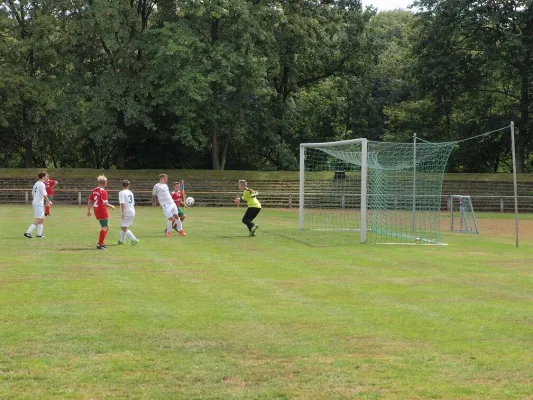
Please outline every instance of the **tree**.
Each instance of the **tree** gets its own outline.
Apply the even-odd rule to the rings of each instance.
[[[417,50],[421,60],[420,71],[427,81],[421,83],[436,98],[436,106],[440,107],[451,135],[452,120],[456,106],[461,103],[458,99],[467,94],[484,102],[488,95],[491,100],[507,103],[508,107],[495,107],[504,112],[497,118],[493,118],[493,109],[487,119],[501,127],[516,117],[519,130],[516,149],[517,157],[517,170],[523,173],[525,166],[525,154],[531,144],[531,121],[529,116],[532,110],[533,54],[533,5],[530,1],[520,0],[488,0],[472,2],[467,1],[422,0],[416,3],[423,10],[420,14],[422,40]],[[511,109],[511,114],[505,109]]]
[[[54,67],[60,61],[54,47],[59,37],[55,34],[55,27],[53,13],[58,2],[50,1],[6,0],[0,2],[1,39],[0,44],[0,99],[2,106],[1,124],[4,128],[6,135],[6,146],[17,152],[23,150],[22,158],[26,168],[33,167],[35,158],[34,149],[35,141],[46,133],[49,122],[46,117],[55,107],[59,93]]]
[[[210,147],[212,169],[225,169],[228,152],[231,144],[239,141],[244,132],[244,119],[248,109],[249,99],[264,90],[265,60],[256,52],[254,36],[258,35],[254,4],[245,0],[221,0],[208,2],[179,2],[179,17],[176,21],[167,23],[159,33],[159,39],[163,44],[153,61],[158,67],[154,69],[153,81],[157,89],[157,104],[176,119],[175,134],[184,144],[194,147]]]

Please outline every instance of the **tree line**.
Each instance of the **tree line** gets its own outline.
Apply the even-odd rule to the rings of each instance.
[[[517,122],[517,166],[521,172],[532,170],[533,36],[533,3],[525,0],[418,0],[411,11],[378,12],[351,0],[0,0],[0,167],[191,168],[278,170],[298,169],[298,143],[340,140],[363,137],[373,140],[410,141],[414,133],[428,141],[455,141]],[[457,147],[448,166],[450,171],[481,172],[509,171],[510,165],[510,139],[507,132],[468,142]]]

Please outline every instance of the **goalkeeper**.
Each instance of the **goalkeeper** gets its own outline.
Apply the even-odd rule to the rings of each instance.
[[[259,227],[258,225],[253,223],[254,218],[258,215],[261,210],[261,205],[257,198],[257,192],[247,187],[247,180],[239,180],[239,189],[243,191],[241,198],[235,196],[234,203],[238,206],[241,200],[246,202],[248,207],[241,221],[249,228],[250,236],[255,236],[256,232]]]

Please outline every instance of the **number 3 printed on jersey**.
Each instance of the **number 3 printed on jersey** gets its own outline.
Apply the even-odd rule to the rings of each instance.
[[[132,195],[128,195],[129,204],[132,204],[133,203],[133,199]]]

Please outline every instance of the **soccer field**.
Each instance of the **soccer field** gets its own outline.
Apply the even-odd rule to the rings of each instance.
[[[506,225],[481,235],[444,234],[449,246],[358,245],[358,232],[330,233],[297,231],[297,212],[264,209],[256,220],[260,227],[257,237],[250,238],[240,220],[245,209],[190,208],[184,226],[188,236],[163,237],[164,219],[160,209],[140,207],[132,230],[142,242],[137,246],[115,246],[119,233],[119,211],[112,212],[107,252],[95,250],[99,227],[95,219],[85,216],[86,208],[54,205],[45,225],[45,238],[26,239],[22,235],[32,221],[32,206],[0,206],[0,399],[414,399],[435,398],[478,399],[533,398],[533,240],[523,237],[521,247],[515,250],[513,237],[497,232],[513,232],[510,216],[479,215],[480,227]],[[532,233],[530,216],[522,225]]]

